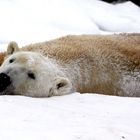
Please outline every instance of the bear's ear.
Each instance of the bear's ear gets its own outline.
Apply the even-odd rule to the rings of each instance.
[[[56,78],[55,79],[55,83],[53,89],[53,95],[63,95],[68,94],[72,92],[72,85],[70,81],[69,80],[69,79],[62,77],[58,77]]]
[[[19,48],[17,43],[13,41],[9,43],[8,46],[7,51],[7,55],[10,55],[20,50],[19,49]]]

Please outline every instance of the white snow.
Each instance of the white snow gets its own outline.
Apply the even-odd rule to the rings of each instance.
[[[21,96],[0,96],[0,140],[140,140],[140,98],[133,98],[109,96],[94,94],[86,94],[74,93],[70,95],[46,98],[33,98]],[[7,43],[12,40],[16,41],[21,45],[47,40],[69,34],[107,34],[123,32],[140,32],[140,8],[131,2],[127,2],[115,5],[110,4],[96,0],[17,0],[0,0],[0,16],[1,20],[0,25],[0,50],[6,50]]]
[[[31,0],[0,0],[0,16],[1,20],[0,25],[0,50],[6,50],[7,43],[12,40],[17,41],[21,45],[48,40],[65,35],[70,34],[103,34],[117,32],[140,32],[140,8],[131,2],[127,2],[120,4],[114,5],[110,4],[97,0],[35,0],[37,1]]]
[[[140,134],[139,132],[140,128],[140,109],[139,111],[140,103],[140,98],[127,98],[106,96],[102,95],[90,94],[86,94],[72,93],[74,94],[63,96],[58,97],[42,98],[33,98],[18,96],[1,96],[0,101],[0,108],[1,112],[0,119],[0,139],[3,140],[47,140],[95,140],[124,140],[122,139],[131,140],[140,140]]]

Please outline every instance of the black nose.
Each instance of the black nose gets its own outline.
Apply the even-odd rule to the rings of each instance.
[[[7,74],[3,73],[0,73],[0,92],[4,91],[11,83],[11,79],[10,78]]]

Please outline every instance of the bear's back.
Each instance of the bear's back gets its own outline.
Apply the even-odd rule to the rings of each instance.
[[[66,61],[73,60],[86,57],[94,57],[94,53],[99,55],[99,53],[104,53],[107,55],[114,52],[114,51],[117,52],[121,53],[124,55],[129,55],[130,57],[130,51],[132,54],[132,51],[137,54],[137,57],[140,53],[140,34],[118,34],[120,35],[114,34],[116,35],[71,35],[63,37],[49,41],[40,43],[32,44],[26,46],[21,49],[24,50],[39,52],[44,55],[64,62]]]

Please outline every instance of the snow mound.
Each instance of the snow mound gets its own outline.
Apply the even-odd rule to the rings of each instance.
[[[0,26],[0,50],[5,50],[8,42],[13,40],[18,42],[21,45],[37,42],[49,40],[55,38],[69,34],[103,34],[125,32],[140,32],[140,7],[139,7],[131,2],[127,2],[119,4],[115,4],[115,5],[104,2],[97,0],[69,0],[71,1],[65,0],[35,0],[37,1],[31,0],[0,0],[0,15],[1,19]]]

